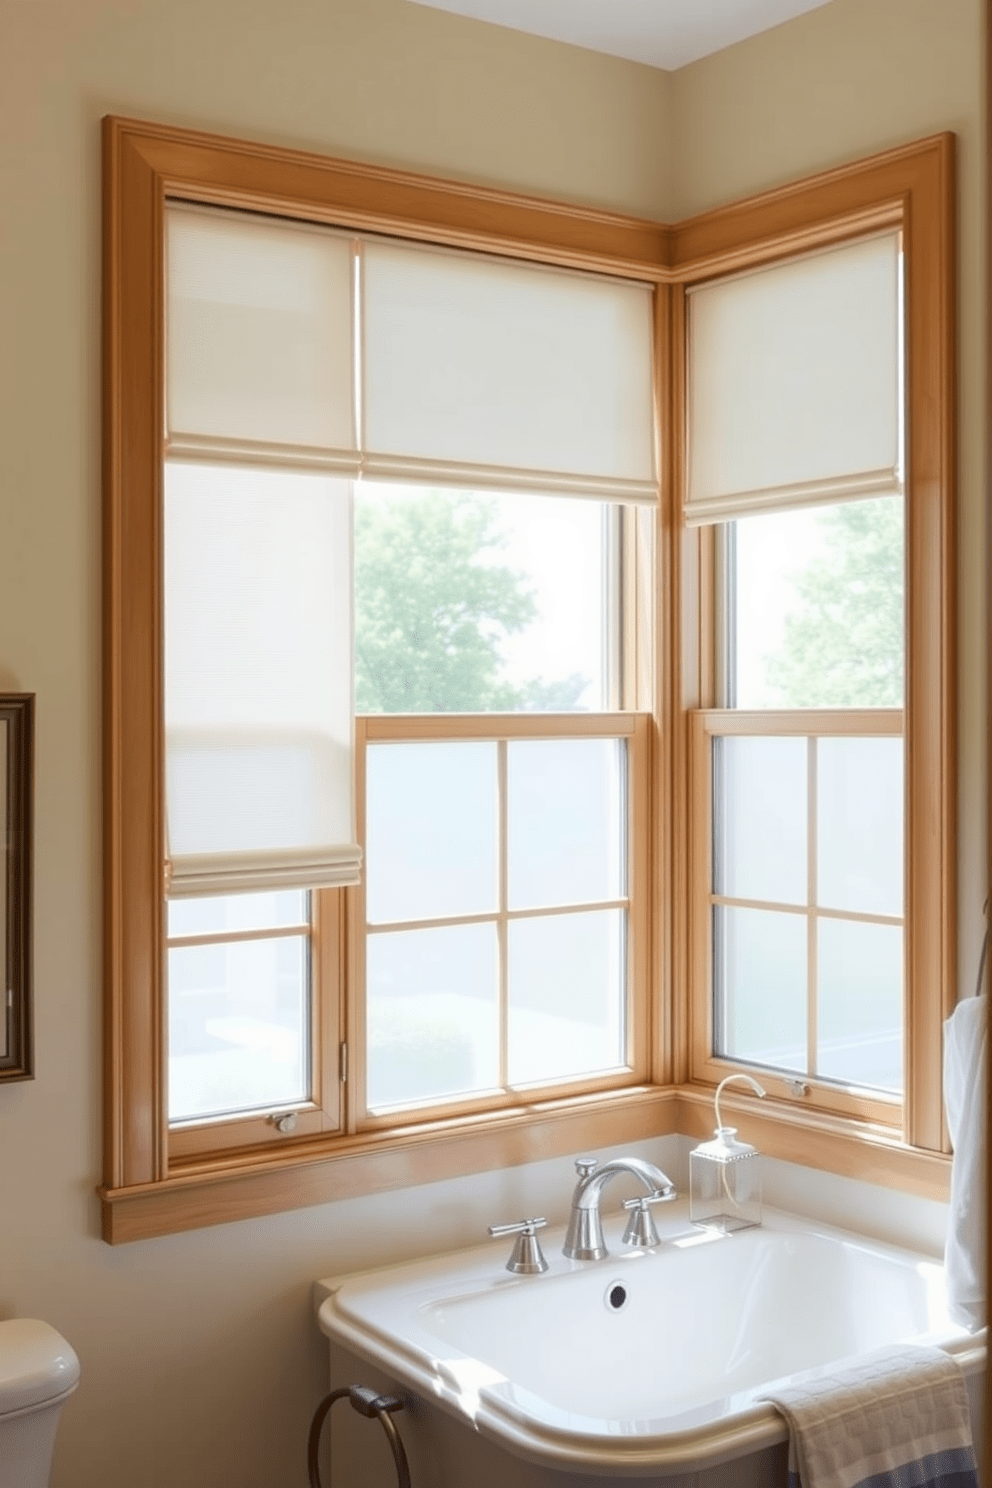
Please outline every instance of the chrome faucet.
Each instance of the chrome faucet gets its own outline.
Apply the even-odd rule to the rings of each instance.
[[[632,1212],[623,1238],[625,1243],[647,1246],[658,1243],[658,1236],[648,1209],[649,1205],[676,1199],[676,1190],[668,1177],[652,1163],[633,1157],[621,1157],[608,1161],[599,1168],[595,1159],[579,1158],[575,1165],[580,1178],[573,1193],[571,1212],[563,1251],[566,1257],[582,1260],[599,1260],[607,1255],[600,1214],[601,1196],[606,1185],[618,1174],[627,1173],[639,1179],[646,1191],[646,1195],[625,1204]]]

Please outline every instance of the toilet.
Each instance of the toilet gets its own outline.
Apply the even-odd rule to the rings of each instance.
[[[80,1366],[74,1350],[56,1330],[43,1321],[20,1318],[0,1322],[0,1488],[47,1488],[61,1406],[78,1385]]]

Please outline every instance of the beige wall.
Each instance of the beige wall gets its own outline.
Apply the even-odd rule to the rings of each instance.
[[[961,758],[966,965],[974,961],[974,905],[981,902],[984,705],[981,665],[985,619],[980,550],[981,300],[979,273],[979,0],[843,0],[674,77],[390,0],[0,0],[0,92],[4,219],[0,332],[0,687],[38,693],[36,909],[37,1080],[0,1089],[0,1315],[44,1315],[78,1346],[84,1384],[65,1412],[55,1476],[56,1488],[287,1488],[301,1481],[304,1432],[320,1381],[321,1353],[309,1321],[309,1282],[318,1275],[414,1252],[434,1239],[465,1244],[492,1220],[535,1210],[560,1216],[570,1184],[561,1164],[470,1179],[115,1249],[98,1239],[100,974],[99,597],[99,117],[110,111],[551,194],[643,215],[672,217],[809,170],[945,127],[962,134],[962,635]]]

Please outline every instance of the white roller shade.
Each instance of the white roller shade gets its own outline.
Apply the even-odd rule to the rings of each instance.
[[[320,475],[180,463],[167,466],[165,510],[165,689],[167,834],[172,896],[357,882],[361,851],[355,844],[352,774],[352,674],[350,497],[347,483]]]
[[[241,214],[171,206],[167,215],[167,425],[171,447],[181,446],[183,434],[225,441],[252,441],[338,452],[343,468],[356,471],[352,311],[353,251],[349,239],[328,231]]]
[[[899,234],[877,236],[694,288],[688,294],[688,486],[685,510],[688,523],[723,521],[755,511],[900,492],[901,488],[901,294]]]
[[[363,243],[364,472],[395,480],[434,480],[465,485],[522,486],[633,501],[656,499],[652,398],[652,296],[650,287],[475,255],[373,241]]]

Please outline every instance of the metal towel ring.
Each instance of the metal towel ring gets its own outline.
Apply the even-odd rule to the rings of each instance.
[[[321,1401],[313,1417],[308,1438],[308,1467],[310,1488],[321,1488],[318,1460],[319,1441],[324,1421],[337,1400],[347,1396],[353,1408],[360,1414],[370,1418],[376,1416],[385,1432],[392,1452],[397,1474],[397,1488],[410,1488],[409,1468],[403,1444],[391,1414],[403,1409],[403,1402],[396,1397],[381,1395],[368,1387],[352,1385],[334,1390]]]

